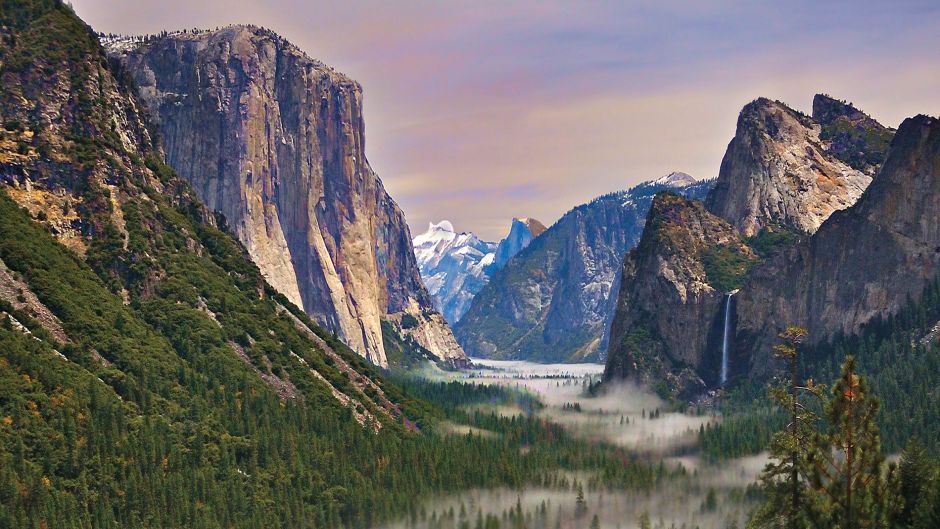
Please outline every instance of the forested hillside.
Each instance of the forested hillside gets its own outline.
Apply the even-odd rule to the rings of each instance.
[[[1,1],[0,10],[0,439],[0,527],[34,528],[183,527],[363,527],[410,510],[429,494],[497,484],[513,486],[543,479],[556,468],[607,468],[610,481],[646,487],[660,475],[647,467],[609,458],[606,448],[571,441],[546,448],[560,434],[539,421],[480,417],[495,437],[437,435],[435,427],[443,412],[438,406],[409,396],[270,287],[219,216],[207,210],[163,160],[158,131],[150,124],[125,73],[102,52],[93,31],[58,0]]]

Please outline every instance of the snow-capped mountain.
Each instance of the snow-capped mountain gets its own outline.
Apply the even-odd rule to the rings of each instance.
[[[413,239],[413,245],[422,278],[436,306],[450,323],[456,323],[469,307],[473,298],[488,281],[490,276],[505,265],[514,255],[523,249],[546,228],[540,221],[529,218],[514,218],[508,236],[498,243],[484,241],[471,232],[456,232],[451,222],[444,220],[438,223],[430,223],[428,230]]]
[[[655,185],[661,185],[679,188],[685,187],[693,184],[697,182],[695,178],[688,174],[683,172],[673,172],[655,180],[650,184]]]

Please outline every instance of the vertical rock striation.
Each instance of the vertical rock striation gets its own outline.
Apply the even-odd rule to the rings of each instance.
[[[702,256],[709,254],[739,256],[728,265],[744,269],[758,257],[728,222],[710,213],[700,201],[692,200],[670,193],[660,193],[654,198],[640,242],[626,257],[614,316],[611,326],[605,379],[634,378],[653,384],[665,380],[670,391],[679,394],[691,394],[718,383],[720,379],[726,291],[715,264]],[[702,354],[709,349],[716,354]]]
[[[817,233],[756,270],[736,299],[738,316],[735,340],[738,348],[754,352],[750,367],[756,375],[770,371],[769,353],[777,333],[791,323],[808,328],[810,342],[817,342],[839,333],[853,334],[872,318],[896,313],[908,299],[918,300],[929,282],[937,279],[940,268],[940,119],[917,115],[904,121],[898,130],[881,170],[867,191],[852,208],[834,215]]]
[[[386,365],[380,320],[405,312],[416,313],[424,334],[440,342],[454,341],[443,318],[434,318],[430,297],[421,282],[404,216],[366,160],[361,86],[316,60],[270,31],[248,26],[234,26],[211,32],[180,32],[139,42],[119,41],[109,42],[109,52],[122,59],[162,132],[168,162],[187,179],[207,206],[222,212],[270,284],[375,364]],[[459,348],[428,348],[439,357],[464,356]]]

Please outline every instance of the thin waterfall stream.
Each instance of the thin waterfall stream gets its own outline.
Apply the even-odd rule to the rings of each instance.
[[[732,296],[738,291],[734,290],[726,294],[723,335],[722,348],[722,355],[720,377],[720,384],[723,385],[727,382],[729,367],[729,337],[731,328],[730,315]]]

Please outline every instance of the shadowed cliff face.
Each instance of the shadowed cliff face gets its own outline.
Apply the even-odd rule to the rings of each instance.
[[[872,318],[896,313],[907,299],[919,300],[927,282],[935,279],[940,271],[940,120],[923,116],[906,119],[899,129],[880,172],[866,192],[854,207],[834,215],[816,234],[755,271],[752,278],[737,297],[738,320],[735,340],[739,347],[754,352],[751,370],[759,374],[769,371],[769,350],[777,335],[787,324],[797,324],[808,328],[810,341],[817,342],[838,333],[855,333]]]
[[[664,380],[673,394],[691,394],[717,383],[719,363],[716,354],[703,354],[708,351],[720,353],[720,336],[724,318],[715,317],[722,312],[726,294],[721,282],[725,267],[732,274],[741,274],[759,257],[744,243],[730,224],[707,211],[701,202],[669,193],[659,193],[653,201],[640,243],[626,256],[614,319],[611,326],[608,359],[605,375],[607,379],[632,378],[654,384]],[[724,256],[717,260],[707,255]]]
[[[718,181],[705,202],[711,212],[729,221],[745,236],[754,235],[769,224],[778,224],[807,233],[814,233],[832,212],[850,207],[870,183],[871,176],[850,166],[828,151],[820,135],[822,127],[811,118],[795,111],[780,103],[761,98],[745,106],[739,117],[736,134],[730,143],[722,161]]]
[[[421,335],[431,337],[430,350],[441,357],[463,356],[442,318],[434,318],[429,296],[420,281],[405,218],[365,159],[361,88],[357,83],[309,57],[277,35],[259,28],[236,26],[212,32],[174,34],[142,43],[114,42],[109,51],[121,57],[135,79],[141,95],[161,127],[169,163],[188,180],[207,205],[222,212],[268,280],[278,290],[375,364],[386,365],[380,321],[408,311],[419,318]]]

